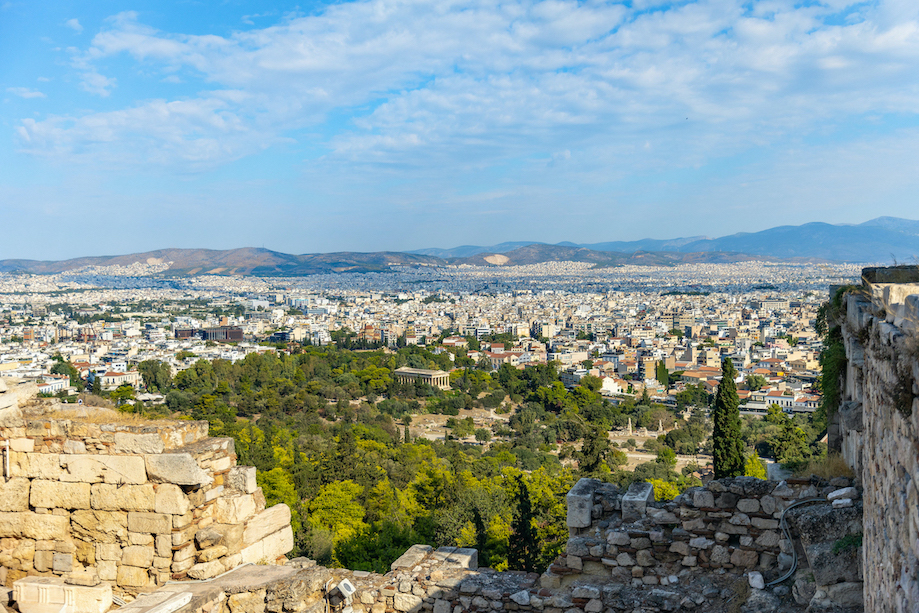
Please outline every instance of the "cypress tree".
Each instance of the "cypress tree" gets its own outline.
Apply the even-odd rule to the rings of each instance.
[[[517,481],[518,490],[516,500],[516,511],[511,527],[511,535],[508,545],[508,565],[510,569],[531,572],[536,572],[541,552],[537,530],[533,527],[534,514],[531,505],[528,488],[519,475]]]
[[[713,423],[713,453],[714,475],[716,479],[745,475],[745,461],[743,445],[741,438],[741,426],[739,412],[739,401],[735,381],[737,373],[730,358],[726,358],[722,368],[722,378],[717,390],[712,411]]]

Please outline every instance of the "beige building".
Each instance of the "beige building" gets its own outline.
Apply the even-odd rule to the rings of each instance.
[[[449,382],[449,373],[441,370],[433,370],[402,367],[394,371],[394,375],[397,381],[401,383],[413,383],[417,381],[421,381],[435,387],[445,390],[450,389]]]

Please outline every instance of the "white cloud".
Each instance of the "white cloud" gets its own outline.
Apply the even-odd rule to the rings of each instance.
[[[615,3],[548,0],[445,2],[371,0],[330,5],[316,15],[287,17],[273,26],[222,36],[162,32],[138,22],[135,12],[116,15],[73,60],[86,90],[107,97],[116,80],[100,74],[109,59],[127,54],[162,81],[200,82],[199,97],[176,101],[142,102],[120,112],[129,115],[172,104],[209,110],[208,117],[232,118],[237,130],[226,131],[220,121],[189,122],[181,113],[167,112],[147,126],[127,126],[110,113],[32,122],[28,150],[77,152],[84,139],[89,149],[128,147],[129,140],[140,138],[158,161],[186,161],[176,142],[211,143],[192,154],[218,162],[254,151],[297,129],[320,125],[333,113],[354,119],[344,125],[327,126],[329,159],[384,165],[426,165],[451,161],[471,165],[518,157],[549,159],[557,151],[589,151],[607,163],[696,165],[712,158],[771,143],[864,114],[914,114],[919,105],[919,4],[905,0],[884,0],[868,5],[842,0],[809,5],[783,0],[747,4],[744,0],[703,0],[666,5],[652,0],[633,3],[634,11]],[[107,124],[109,138],[94,141],[87,124]],[[647,162],[636,161],[635,151],[645,152]]]
[[[111,94],[110,89],[115,86],[116,80],[105,76],[93,71],[81,74],[81,85],[84,90],[90,93],[98,95],[102,97],[107,97]]]
[[[82,33],[84,27],[80,23],[77,18],[73,18],[66,21],[65,24],[67,27],[73,30],[77,33]]]
[[[44,98],[47,96],[42,92],[23,87],[8,87],[6,91],[13,94],[25,99],[38,98]]]

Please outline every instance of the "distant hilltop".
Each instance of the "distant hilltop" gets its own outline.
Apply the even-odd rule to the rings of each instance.
[[[719,238],[691,237],[666,240],[646,239],[636,241],[583,244],[568,243],[508,242],[486,247],[468,245],[448,249],[432,248],[406,252],[347,252],[293,255],[261,248],[242,248],[227,250],[191,249],[167,249],[127,255],[84,257],[60,261],[43,261],[14,259],[0,260],[0,272],[52,274],[76,271],[92,273],[95,267],[120,267],[141,275],[182,276],[217,274],[268,276],[294,276],[354,272],[384,272],[396,267],[438,266],[445,265],[510,266],[566,261],[583,262],[603,267],[630,265],[669,266],[687,263],[728,263],[753,260],[773,261],[887,263],[892,261],[913,262],[919,258],[919,221],[887,217],[880,217],[858,225],[835,225],[817,222],[796,226],[781,226],[754,233],[740,233]]]

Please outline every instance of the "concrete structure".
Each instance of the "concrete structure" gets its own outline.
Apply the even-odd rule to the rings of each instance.
[[[441,370],[418,369],[416,368],[402,367],[395,370],[393,375],[399,383],[413,383],[419,381],[444,390],[450,389],[449,380],[449,373]]]

